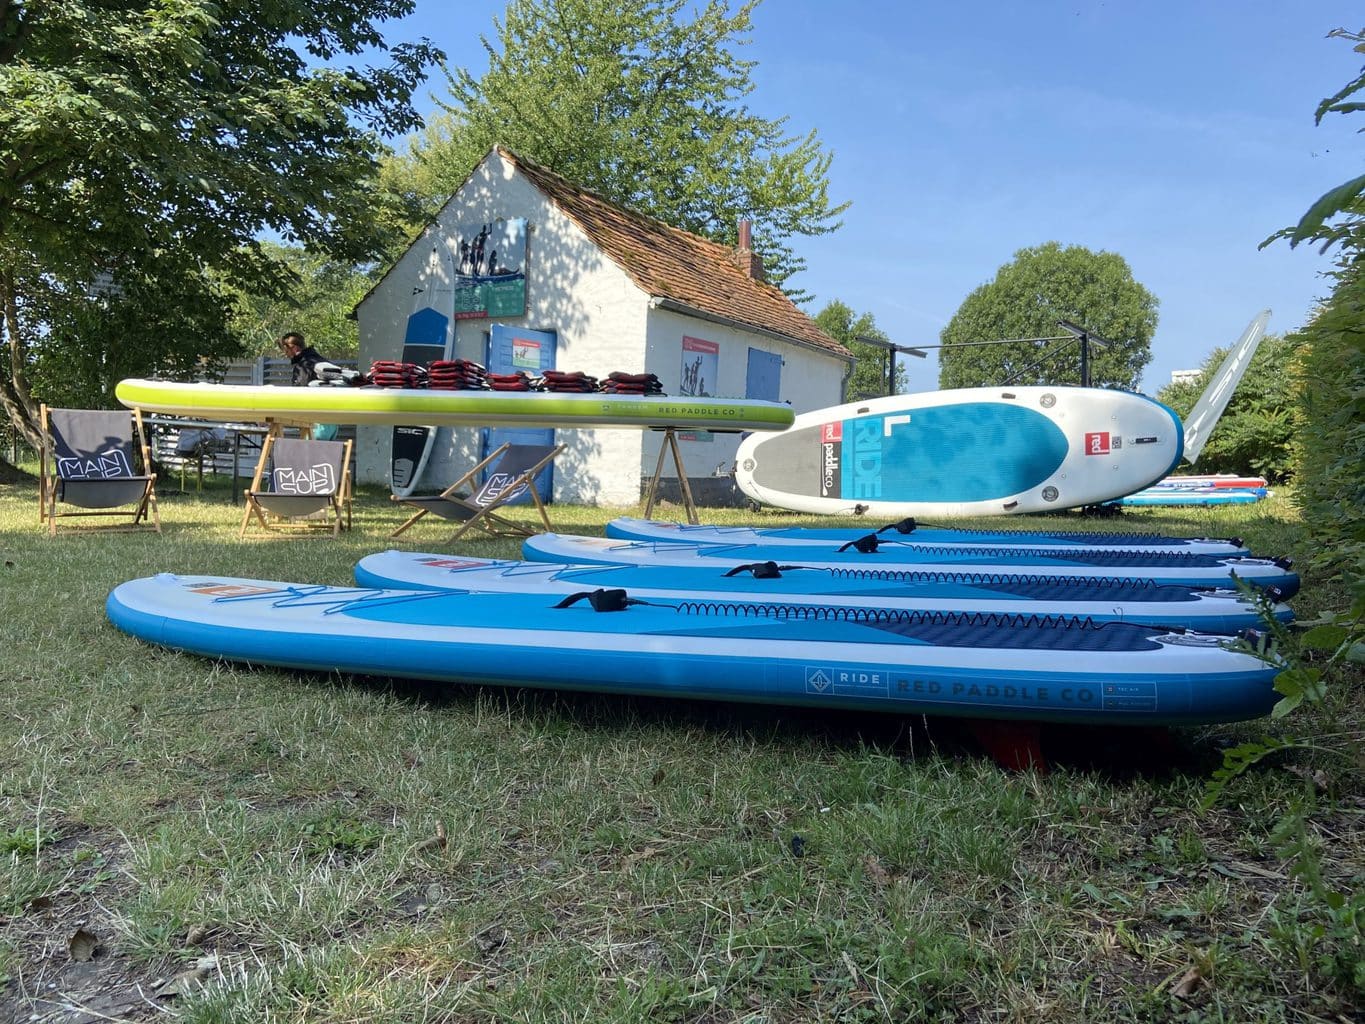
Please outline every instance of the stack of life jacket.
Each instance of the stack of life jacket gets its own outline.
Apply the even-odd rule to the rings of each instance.
[[[422,389],[428,387],[427,370],[415,364],[389,360],[375,360],[372,365],[369,377],[371,383],[380,387],[391,388]]]
[[[581,371],[568,372],[553,370],[545,370],[540,382],[542,390],[558,393],[592,393],[598,390],[599,383],[597,379]]]
[[[485,366],[469,360],[455,359],[453,360],[436,360],[431,363],[428,370],[429,387],[433,389],[452,390],[489,390],[489,376]]]
[[[614,370],[602,383],[599,389],[603,393],[618,394],[664,395],[661,382],[654,373],[630,374]]]
[[[487,373],[488,388],[495,391],[524,392],[534,390],[532,378],[521,370],[511,374]]]

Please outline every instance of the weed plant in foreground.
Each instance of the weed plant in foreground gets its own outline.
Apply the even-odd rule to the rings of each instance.
[[[400,518],[382,493],[361,489],[354,530],[339,539],[236,539],[241,509],[211,483],[202,494],[162,496],[163,534],[45,536],[38,528],[33,486],[0,485],[0,1007],[17,1018],[195,1021],[852,1021],[1339,1020],[1359,1014],[1362,985],[1340,966],[1359,956],[1358,925],[1322,914],[1320,889],[1299,870],[1295,846],[1310,848],[1327,891],[1358,894],[1364,866],[1360,770],[1330,737],[1360,733],[1359,670],[1334,663],[1322,696],[1287,719],[1176,733],[1170,750],[1101,748],[1058,734],[1051,774],[1002,772],[951,722],[296,673],[206,660],[138,644],[106,623],[102,602],[117,582],[166,570],[345,585],[358,557],[390,546],[446,551],[439,526],[388,540]],[[1104,521],[1054,516],[1003,525],[1243,536],[1257,552],[1306,556],[1294,508],[1282,497],[1247,508],[1129,513]],[[1262,757],[1205,810],[1206,785],[1225,748],[1267,736],[1319,740]],[[1348,603],[1338,584],[1309,574],[1294,607],[1302,620]],[[597,534],[618,510],[550,507],[557,530]],[[811,517],[706,509],[706,522],[818,525]],[[514,542],[469,540],[463,552],[515,558]],[[1276,832],[1309,799],[1298,834]]]

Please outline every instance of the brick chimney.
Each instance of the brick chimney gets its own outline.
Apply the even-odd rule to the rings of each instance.
[[[732,258],[738,267],[749,277],[758,281],[766,281],[762,257],[756,253],[752,251],[751,228],[751,222],[747,219],[740,219],[738,223],[738,244]]]

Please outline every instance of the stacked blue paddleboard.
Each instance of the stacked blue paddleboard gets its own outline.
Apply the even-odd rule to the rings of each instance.
[[[1219,556],[1244,556],[1251,553],[1239,538],[1170,537],[1147,533],[1078,531],[987,530],[941,527],[907,518],[878,527],[869,524],[852,527],[815,528],[801,527],[761,528],[693,525],[621,516],[609,522],[605,530],[607,537],[634,540],[686,541],[691,543],[754,544],[768,543],[837,546],[870,536],[897,541],[906,547],[979,548],[983,547],[1067,551],[1095,549],[1105,550],[1178,552]]]
[[[458,681],[976,717],[1133,725],[1217,723],[1266,715],[1273,705],[1275,665],[1229,647],[1224,639],[1143,625],[1030,615],[991,615],[664,599],[636,600],[621,590],[592,589],[573,595],[338,588],[260,580],[164,575],[121,583],[107,598],[107,615],[116,626],[149,642],[207,656],[288,667]]]
[[[123,583],[110,594],[106,612],[116,626],[144,640],[206,656],[296,668],[472,682],[1026,720],[1140,725],[1222,722],[1264,715],[1273,705],[1276,664],[1219,635],[1248,630],[1265,613],[1285,621],[1298,580],[1284,561],[1252,557],[1233,539],[1121,538],[1108,534],[924,531],[910,523],[888,531],[697,531],[621,519],[611,532],[661,532],[678,540],[592,538],[545,534],[525,541],[526,562],[387,551],[360,560],[355,588],[224,577],[165,575]],[[1234,589],[1239,578],[1267,591],[1256,601]]]
[[[559,594],[565,595],[598,588],[623,588],[633,597],[684,599],[696,602],[810,605],[852,609],[1085,618],[1095,622],[1132,622],[1211,633],[1234,634],[1263,624],[1256,603],[1232,589],[1199,590],[1138,580],[1069,578],[1058,576],[1023,577],[971,572],[951,573],[844,571],[765,561],[730,567],[645,565],[574,564],[481,559],[468,556],[388,550],[363,557],[354,569],[357,584],[374,588]],[[1275,603],[1268,610],[1283,622],[1293,616],[1287,604]]]
[[[1235,555],[1223,557],[1182,552],[1077,548],[996,548],[984,546],[925,546],[873,538],[841,544],[796,544],[767,541],[760,543],[711,544],[682,541],[625,540],[542,533],[523,541],[523,554],[528,560],[577,563],[728,567],[762,561],[796,562],[807,567],[843,570],[958,574],[971,571],[1009,577],[1058,576],[1096,580],[1118,578],[1189,587],[1232,588],[1239,579],[1288,599],[1298,591],[1299,580],[1286,561]]]

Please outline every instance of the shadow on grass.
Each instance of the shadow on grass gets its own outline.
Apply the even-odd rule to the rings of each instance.
[[[641,730],[702,732],[716,739],[739,744],[758,743],[800,751],[856,754],[870,749],[906,762],[991,760],[970,719],[942,716],[883,714],[847,709],[640,695],[347,675],[324,678],[315,673],[296,672],[293,678],[312,686],[329,685],[391,698],[425,713],[472,713],[479,701],[493,701],[496,713],[538,731],[596,734],[605,743],[615,738],[639,736]],[[1180,775],[1207,776],[1221,761],[1223,743],[1206,733],[1180,729],[1040,723],[1038,738],[1047,769],[1089,772],[1109,781],[1143,781]]]

